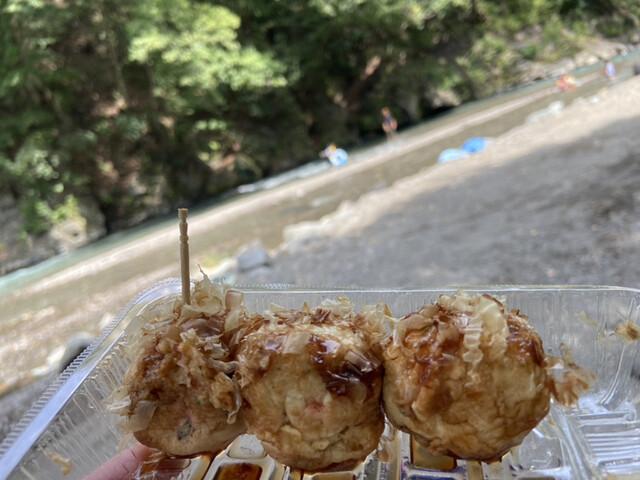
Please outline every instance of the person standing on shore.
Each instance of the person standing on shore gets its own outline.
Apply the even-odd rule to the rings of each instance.
[[[397,134],[397,122],[387,107],[383,107],[381,110],[382,118],[382,128],[386,135],[388,140],[390,141],[396,138]]]
[[[614,65],[611,61],[607,61],[605,65],[605,69],[604,70],[606,75],[609,79],[610,80],[614,80],[615,78],[616,70]]]

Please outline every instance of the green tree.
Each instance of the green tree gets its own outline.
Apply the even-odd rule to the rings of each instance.
[[[403,123],[422,120],[438,108],[438,92],[447,92],[464,101],[488,95],[518,83],[515,66],[523,60],[549,61],[574,53],[585,36],[597,33],[620,35],[639,26],[640,8],[637,0],[507,0],[432,0],[139,0],[120,2],[115,0],[0,0],[0,193],[12,195],[22,207],[30,233],[45,232],[68,208],[70,196],[96,198],[111,227],[118,228],[179,201],[194,201],[234,186],[312,159],[328,140],[349,146],[369,135],[380,135],[380,108],[388,104]],[[526,31],[540,32],[536,42],[524,45],[513,40]]]
[[[244,139],[236,121],[239,106],[286,85],[282,66],[268,54],[264,54],[251,47],[244,47],[238,42],[236,32],[240,25],[240,19],[226,8],[183,0],[175,1],[144,0],[137,3],[133,17],[127,25],[129,47],[128,62],[144,70],[146,78],[144,95],[152,107],[147,112],[151,129],[159,147],[164,153],[163,161],[169,166],[182,169],[185,165],[202,169],[202,163],[219,163],[228,152],[242,150]],[[260,167],[256,175],[263,175]],[[244,112],[249,115],[256,112]]]
[[[0,110],[3,119],[0,134],[0,189],[12,194],[19,203],[25,216],[27,228],[31,233],[40,233],[46,230],[55,216],[55,207],[64,201],[67,187],[74,182],[81,182],[81,178],[70,175],[70,163],[74,150],[84,150],[91,147],[94,139],[89,132],[75,127],[71,111],[74,100],[74,91],[80,82],[77,72],[67,66],[65,60],[54,47],[72,17],[69,11],[56,7],[52,2],[7,0],[0,11],[0,37],[2,44],[0,59]]]

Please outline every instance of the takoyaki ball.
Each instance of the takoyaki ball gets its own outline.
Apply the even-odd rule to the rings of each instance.
[[[160,302],[142,313],[145,324],[128,349],[134,360],[127,372],[122,386],[114,395],[111,410],[126,417],[123,426],[143,444],[173,455],[189,455],[201,452],[218,452],[246,430],[239,411],[242,401],[234,374],[237,365],[230,353],[230,343],[238,325],[246,320],[248,314],[242,306],[242,294],[211,283],[206,277],[201,282],[197,282],[191,303],[187,305],[175,297]]]
[[[245,337],[239,348],[238,355],[241,392],[246,404],[244,413],[249,433],[255,434],[271,457],[293,468],[311,471],[348,467],[363,459],[376,448],[385,425],[380,403],[382,383],[382,359],[380,342],[388,335],[385,327],[386,307],[366,307],[360,315],[355,312],[352,303],[343,296],[336,301],[326,301],[313,311],[305,304],[302,310],[289,310],[272,306],[260,328]]]
[[[462,292],[451,296],[441,295],[437,302],[399,320],[384,354],[385,375],[383,393],[385,411],[391,423],[400,429],[413,435],[418,442],[433,454],[487,462],[496,461],[517,444],[545,417],[549,410],[551,381],[545,368],[545,355],[541,339],[519,311],[507,311],[498,300],[488,295],[471,296]]]

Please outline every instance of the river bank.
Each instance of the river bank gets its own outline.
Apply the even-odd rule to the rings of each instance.
[[[466,119],[429,130],[394,148],[384,149],[364,161],[234,201],[208,212],[195,213],[190,219],[190,234],[193,251],[192,273],[195,278],[199,264],[210,276],[223,275],[240,285],[255,283],[340,286],[432,286],[504,283],[517,284],[606,284],[640,288],[638,267],[630,260],[640,255],[640,156],[640,77],[606,85],[594,95],[577,99],[562,109],[531,117],[528,122],[494,138],[488,149],[467,159],[423,169],[406,178],[392,182],[372,182],[365,194],[358,194],[336,206],[325,198],[337,189],[349,189],[353,178],[368,172],[375,179],[383,178],[401,154],[412,154],[425,165],[428,147],[453,135],[523,106],[515,103],[483,111]],[[136,293],[163,278],[178,275],[177,223],[82,262],[2,300],[4,313],[22,303],[30,304],[32,313],[9,315],[0,325],[0,382],[6,392],[46,372],[47,365],[54,364],[64,340],[83,330],[96,335]],[[266,255],[264,262],[244,271],[233,260],[221,269],[219,263],[207,265],[206,252],[216,251],[226,240],[211,233],[223,231],[236,239],[261,239]],[[2,416],[18,400],[5,397],[0,408],[0,422],[5,426],[16,419]],[[283,208],[283,226],[273,218],[261,219],[261,212]],[[321,200],[326,203],[311,215],[308,211]],[[147,265],[132,275],[134,262]],[[54,303],[39,300],[46,297],[59,299]]]

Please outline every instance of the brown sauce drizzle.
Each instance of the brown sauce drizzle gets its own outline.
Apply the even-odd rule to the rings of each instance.
[[[430,378],[437,377],[450,361],[445,356],[458,357],[465,336],[454,324],[454,317],[466,315],[462,313],[453,314],[440,305],[430,306],[436,308],[435,313],[431,313],[435,321],[432,326],[407,332],[403,342],[406,347],[416,352],[413,358],[414,365],[419,364],[417,372],[423,385],[428,384]],[[509,350],[515,355],[530,357],[537,365],[543,365],[545,356],[540,339],[527,324],[524,324],[516,318],[520,317],[526,321],[527,317],[516,310],[507,312],[501,307],[502,312],[507,315],[507,323],[509,330],[507,341]],[[486,296],[495,301],[492,297]]]
[[[340,351],[340,344],[336,341],[315,335],[311,335],[309,342],[309,349],[317,371],[323,379],[328,390],[336,396],[349,396],[356,382],[367,387],[367,396],[369,397],[374,393],[375,385],[379,382],[382,366],[380,361],[367,352],[363,352],[372,369],[364,370],[346,360]]]
[[[464,336],[450,323],[435,322],[433,326],[427,331],[410,331],[404,341],[406,346],[416,351],[413,359],[416,365],[420,383],[424,385],[428,384],[431,378],[435,378],[451,362],[445,355],[457,357],[461,348]],[[442,340],[443,332],[446,336]]]
[[[189,320],[187,322],[183,323],[181,327],[182,331],[187,331],[193,328],[198,336],[204,338],[214,336],[218,336],[223,333],[224,319],[217,316],[213,316],[209,317],[201,317]]]
[[[374,345],[370,349],[358,351],[357,355],[362,355],[369,368],[361,368],[345,358],[345,349],[338,340],[313,334],[310,335],[307,347],[317,371],[322,378],[328,390],[336,396],[350,396],[354,388],[361,389],[360,384],[366,387],[367,399],[377,392],[381,383],[382,364],[381,349]],[[262,366],[252,369],[255,375],[264,376],[271,366],[274,357],[281,354],[286,335],[280,335],[266,339],[257,345],[258,350],[253,353],[258,358],[267,358],[269,362],[264,362]],[[311,324],[333,324],[331,311],[318,308],[314,313],[299,311],[289,311],[286,317],[281,317],[280,322],[291,327],[293,333],[295,324],[302,318],[308,318]],[[350,322],[339,322],[340,327],[355,332],[357,328]]]

